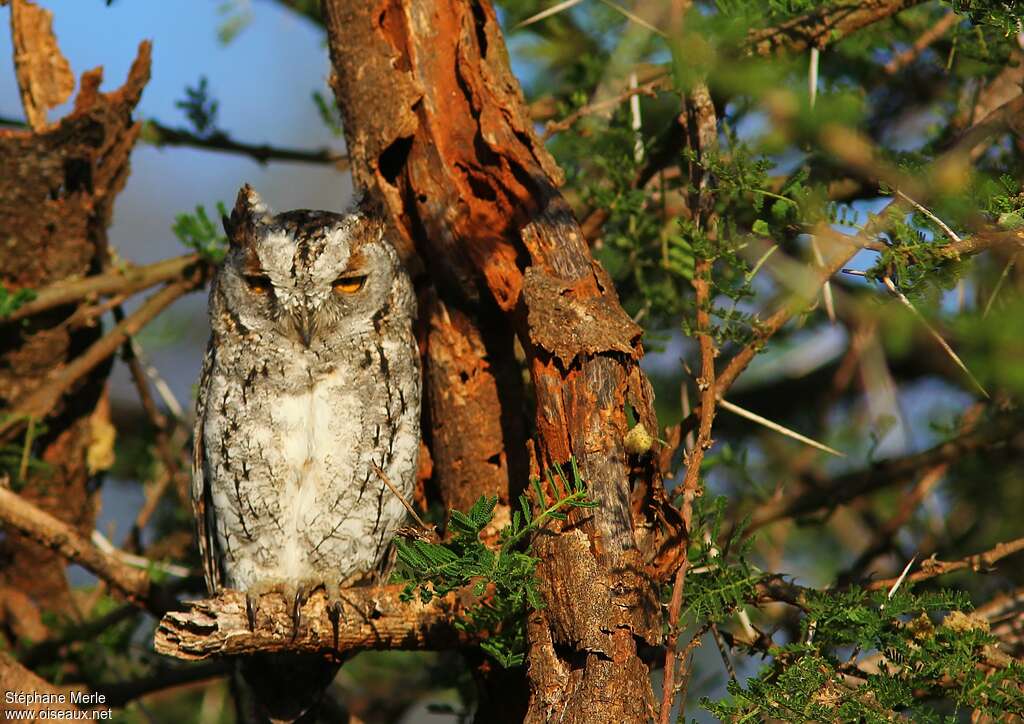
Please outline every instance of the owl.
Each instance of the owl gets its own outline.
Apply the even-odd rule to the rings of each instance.
[[[339,588],[375,572],[406,515],[405,502],[412,498],[418,453],[421,385],[418,350],[411,328],[416,306],[411,283],[390,241],[384,220],[365,204],[346,214],[299,210],[273,215],[248,184],[241,189],[230,217],[223,219],[230,247],[211,284],[209,303],[211,335],[199,380],[195,426],[192,493],[207,586],[212,594],[222,587],[245,591],[252,606],[263,593],[277,591],[295,601],[296,611],[310,591],[322,585],[336,601]]]

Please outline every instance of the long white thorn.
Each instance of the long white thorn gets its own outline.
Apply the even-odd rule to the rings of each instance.
[[[815,106],[817,93],[820,52],[819,47],[811,47],[810,53],[808,79],[809,91],[809,103],[812,110]]]
[[[906,578],[913,564],[916,560],[916,555],[911,558],[904,568],[901,574],[887,593],[887,600],[891,600]]]
[[[887,288],[922,324],[929,333],[933,337],[952,360],[967,376],[976,387],[986,398],[990,398],[989,394],[958,355],[938,332],[929,323],[903,293],[899,291],[889,277],[883,277],[882,281]]]
[[[522,28],[569,9],[583,1],[581,0],[566,0],[525,19],[516,25],[516,29]]]
[[[837,321],[832,288],[830,280],[825,280],[823,287],[823,298],[827,316],[833,324]],[[810,241],[812,250],[816,264],[823,269],[825,265],[816,237],[811,234]]]
[[[724,409],[754,422],[774,431],[820,450],[839,457],[845,457],[845,453],[839,451],[770,420],[736,405],[724,399],[719,399],[718,405]]]
[[[896,189],[895,194],[909,203],[939,226],[950,239],[957,243],[961,242],[961,238],[943,221],[935,214],[918,202],[912,199],[899,189]]]

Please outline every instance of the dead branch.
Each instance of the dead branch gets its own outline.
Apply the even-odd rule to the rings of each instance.
[[[905,582],[914,583],[926,580],[957,571],[970,569],[975,572],[981,572],[989,570],[999,561],[1009,556],[1024,550],[1024,538],[1020,538],[1007,542],[998,544],[990,550],[980,553],[971,555],[959,560],[947,562],[938,560],[933,557],[922,561],[920,570],[906,577]],[[886,589],[892,586],[897,582],[897,578],[875,580],[866,586],[868,590],[875,590]]]
[[[801,52],[812,47],[822,48],[872,24],[886,19],[908,8],[921,4],[926,0],[867,0],[862,2],[846,2],[835,5],[828,5],[787,21],[779,25],[749,32],[743,47],[744,53],[767,56],[779,51]]]
[[[35,291],[35,298],[21,306],[0,323],[7,323],[30,317],[52,308],[78,301],[93,296],[105,296],[136,293],[150,287],[186,275],[191,268],[201,262],[198,254],[189,254],[142,266],[129,266],[105,273],[70,281],[62,280]]]
[[[38,713],[44,710],[48,713],[59,711],[67,712],[66,718],[71,718],[71,713],[80,711],[79,707],[70,702],[70,689],[56,686],[43,679],[22,665],[11,655],[4,651],[0,651],[0,690],[5,693],[3,711],[7,714],[23,711],[32,711]],[[45,701],[20,701],[17,696],[36,697],[45,697]],[[6,700],[8,695],[14,695],[14,701]]]
[[[0,487],[0,521],[21,533],[35,542],[54,551],[67,560],[79,564],[100,578],[133,603],[158,613],[164,611],[155,587],[146,572],[121,562],[117,557],[104,553],[71,527],[25,500],[2,483]]]
[[[637,87],[628,89],[612,97],[583,106],[559,121],[549,121],[540,139],[545,142],[555,135],[569,129],[582,118],[591,115],[607,114],[624,101],[636,95],[645,95],[649,97],[656,97],[656,90],[670,86],[670,79],[668,75],[662,75],[642,84]]]
[[[942,36],[960,20],[959,16],[955,12],[949,11],[930,28],[924,31],[911,46],[891,59],[884,67],[885,72],[890,75],[894,75],[911,63],[927,48]]]
[[[387,585],[375,587],[353,587],[341,591],[341,615],[333,619],[328,599],[323,590],[317,590],[301,608],[299,628],[295,630],[292,605],[276,593],[260,597],[254,629],[249,627],[245,593],[225,589],[215,597],[186,603],[184,610],[168,612],[162,619],[156,631],[154,644],[157,653],[193,661],[214,657],[262,652],[307,652],[340,653],[367,649],[444,650],[472,644],[481,637],[456,628],[455,622],[466,606],[453,594],[424,604],[417,596],[410,601],[400,600],[404,585]]]
[[[50,413],[63,395],[71,389],[76,382],[109,357],[129,338],[137,333],[148,323],[175,300],[198,287],[204,279],[203,274],[194,274],[190,277],[169,284],[146,300],[140,308],[64,367],[57,370],[39,386],[25,395],[13,405],[10,415],[0,427],[0,440],[7,440],[31,420],[39,420]]]

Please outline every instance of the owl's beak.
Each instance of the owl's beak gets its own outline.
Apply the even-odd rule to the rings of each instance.
[[[292,318],[295,329],[298,334],[300,339],[305,347],[309,348],[312,339],[312,335],[315,330],[315,321],[312,313],[309,310],[303,309],[293,313]]]

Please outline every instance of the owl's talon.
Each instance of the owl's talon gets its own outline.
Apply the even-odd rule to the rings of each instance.
[[[328,616],[332,626],[333,640],[333,646],[336,651],[339,647],[339,640],[340,624],[344,614],[344,610],[340,600],[335,600],[328,606]]]
[[[295,592],[293,600],[292,618],[293,628],[292,640],[296,639],[301,628],[302,618],[301,608],[305,600],[305,596],[301,588]]]
[[[256,613],[258,606],[258,597],[246,592],[246,617],[250,632],[254,632],[256,627]]]

